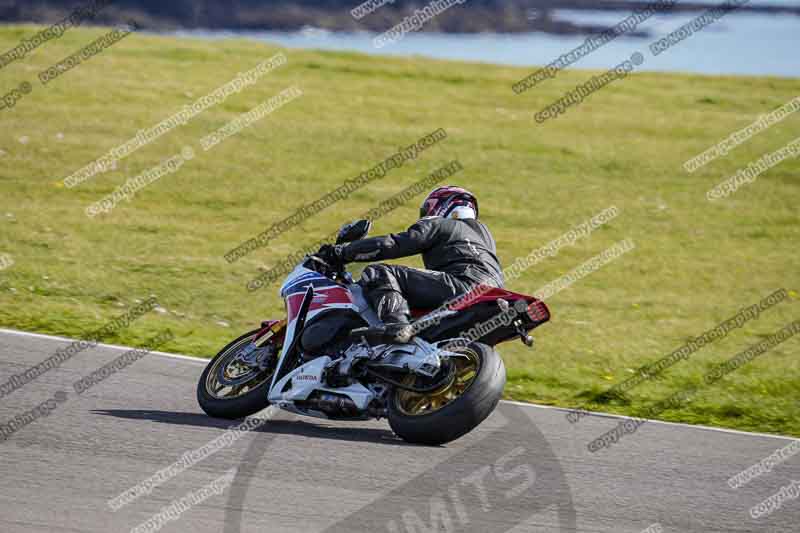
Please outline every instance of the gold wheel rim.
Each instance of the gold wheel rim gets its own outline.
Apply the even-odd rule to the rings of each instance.
[[[224,355],[218,358],[208,373],[206,381],[206,390],[213,397],[220,400],[234,399],[243,396],[272,378],[274,373],[274,368],[260,372],[255,379],[235,386],[225,385],[217,381],[217,373],[221,365],[225,365],[224,372],[227,379],[236,379],[253,371],[237,362],[231,362],[230,358],[255,337],[255,333],[242,339],[227,350]]]
[[[398,389],[396,393],[396,405],[403,414],[411,416],[420,416],[439,411],[467,392],[477,376],[480,369],[480,358],[476,351],[468,349],[460,350],[466,357],[457,357],[450,359],[456,368],[448,381],[437,389],[428,393],[419,393]],[[413,387],[417,376],[409,375],[402,384]]]

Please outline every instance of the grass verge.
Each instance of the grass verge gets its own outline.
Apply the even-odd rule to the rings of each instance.
[[[0,326],[78,337],[154,294],[162,306],[107,341],[138,346],[169,326],[176,338],[160,349],[208,357],[237,334],[283,312],[275,284],[251,294],[244,287],[253,276],[456,158],[465,167],[454,181],[475,191],[506,266],[609,206],[617,206],[621,215],[591,235],[523,273],[509,288],[529,294],[625,237],[634,240],[637,248],[550,298],[553,321],[537,331],[537,348],[531,352],[518,343],[499,346],[509,370],[507,398],[635,415],[671,393],[700,384],[705,372],[795,319],[800,261],[800,163],[787,159],[723,201],[708,202],[704,193],[743,166],[795,139],[800,118],[792,116],[690,175],[681,164],[799,93],[800,81],[788,79],[641,73],[613,83],[558,118],[538,125],[532,115],[595,73],[571,70],[518,97],[510,87],[531,70],[490,65],[298,50],[285,51],[289,63],[118,163],[117,168],[70,189],[61,184],[65,177],[277,52],[279,48],[243,40],[206,41],[132,35],[42,87],[36,74],[101,36],[105,29],[75,29],[2,69],[2,95],[28,79],[34,90],[0,114],[0,248],[14,263],[0,270]],[[790,339],[699,394],[689,403],[661,414],[662,419],[800,436],[800,339]],[[449,138],[239,261],[228,265],[222,254],[437,128],[445,128]],[[792,297],[621,398],[601,394],[609,387],[782,286],[792,291]],[[179,152],[185,146],[195,147],[196,157],[105,215],[90,219],[83,210],[131,178]],[[198,140],[294,84],[304,95],[205,153]],[[401,230],[415,220],[421,195],[377,222],[375,234]],[[39,28],[31,26],[0,27],[0,49],[7,51]]]

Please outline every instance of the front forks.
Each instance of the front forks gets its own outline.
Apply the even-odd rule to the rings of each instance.
[[[237,355],[235,360],[251,368],[261,371],[268,369],[273,357],[277,354],[274,344],[268,344],[260,347],[256,342],[252,342],[243,348]]]

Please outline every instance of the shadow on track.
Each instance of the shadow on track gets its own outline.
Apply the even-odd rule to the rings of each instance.
[[[274,436],[282,434],[312,438],[357,442],[368,442],[396,446],[414,446],[397,438],[390,429],[383,429],[342,427],[340,421],[338,427],[325,426],[295,419],[273,419],[251,432],[269,434]],[[146,420],[167,424],[214,428],[226,430],[238,421],[212,418],[204,414],[155,410],[102,410],[94,409],[92,413],[127,419]]]

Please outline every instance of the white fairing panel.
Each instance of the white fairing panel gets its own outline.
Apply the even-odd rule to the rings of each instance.
[[[326,386],[322,383],[322,374],[325,368],[332,360],[327,356],[321,356],[299,367],[288,374],[273,386],[269,395],[270,402],[280,407],[289,408],[296,401],[306,400],[315,391],[323,391],[348,396],[355,404],[359,410],[365,410],[375,395],[369,390],[357,382],[346,387],[331,388]],[[281,392],[287,385],[291,380],[291,386],[286,392]]]
[[[370,326],[375,327],[381,325],[382,323],[378,318],[376,314],[367,301],[362,289],[360,285],[356,284],[352,284],[347,287],[351,293],[357,308],[357,312],[367,321]]]
[[[325,366],[331,362],[331,358],[327,356],[322,356],[311,361],[295,369],[275,384],[270,392],[269,399],[271,403],[278,403],[282,401],[306,400],[312,392],[320,387],[322,374]],[[289,381],[293,382],[291,388],[285,392],[281,392]]]
[[[329,280],[312,270],[299,265],[287,276],[280,289],[280,294],[287,301],[288,319],[285,340],[278,367],[282,366],[287,352],[292,344],[295,337],[297,321],[291,310],[296,310],[309,285],[314,285],[315,290],[307,318],[309,320],[318,313],[326,310],[347,308],[356,311],[373,327],[382,324],[364,296],[362,288],[356,284],[344,286],[336,284],[332,286],[326,285]],[[294,402],[306,400],[314,391],[323,391],[349,397],[358,409],[364,411],[375,397],[374,393],[359,383],[355,383],[345,387],[329,388],[322,383],[322,376],[326,366],[332,362],[331,357],[322,356],[302,365],[289,373],[277,382],[273,381],[268,396],[269,402],[282,408],[294,411]],[[328,297],[329,291],[349,291],[350,295],[345,297],[345,301],[335,301]]]

